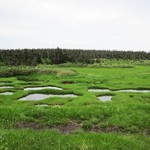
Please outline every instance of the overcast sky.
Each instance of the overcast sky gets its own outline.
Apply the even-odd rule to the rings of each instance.
[[[150,0],[0,0],[0,49],[15,48],[54,48],[58,47],[63,48],[72,48],[95,49],[108,49],[115,50],[113,49],[124,50],[141,50],[150,51]]]

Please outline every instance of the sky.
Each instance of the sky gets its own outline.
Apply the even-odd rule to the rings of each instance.
[[[150,0],[0,0],[0,49],[32,48],[54,48],[58,47],[62,48],[87,49],[95,49],[99,50],[103,49],[116,50],[122,50],[145,51],[150,52]]]

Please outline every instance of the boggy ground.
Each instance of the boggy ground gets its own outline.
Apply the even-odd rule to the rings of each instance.
[[[150,149],[150,93],[133,93],[115,92],[115,90],[124,89],[150,89],[150,74],[149,63],[132,63],[132,67],[128,65],[122,66],[125,64],[110,66],[98,66],[100,65],[79,67],[69,64],[58,66],[43,65],[32,68],[33,67],[1,67],[0,72],[0,86],[13,86],[13,88],[8,88],[0,89],[0,93],[7,92],[13,92],[13,95],[0,95],[0,149],[5,149],[18,150],[23,149],[27,150],[34,149],[42,149],[46,150],[53,149],[74,149],[91,150],[108,149],[112,150],[121,149],[146,150]],[[65,98],[56,97],[52,98],[48,98],[38,101],[19,101],[20,98],[34,93],[51,94],[74,94],[79,96],[74,98],[69,97]],[[47,89],[34,91],[24,91],[24,88],[29,87],[40,87],[43,86],[54,86],[64,89],[62,90]],[[112,95],[112,101],[104,102],[99,101],[97,97],[102,95]],[[88,92],[88,88],[95,88],[110,89],[112,92]],[[49,106],[36,106],[41,104],[46,104]]]

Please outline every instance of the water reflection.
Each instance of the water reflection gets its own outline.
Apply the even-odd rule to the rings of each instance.
[[[46,87],[35,87],[27,88],[23,89],[26,91],[31,90],[37,90],[50,89],[58,90],[62,90],[62,88],[50,86]]]
[[[64,98],[69,97],[73,98],[77,97],[77,95],[71,94],[58,95],[50,94],[29,94],[31,95],[27,95],[27,96],[20,99],[18,99],[22,101],[26,100],[24,101],[29,100],[41,100],[52,97],[59,97]]]
[[[99,100],[103,102],[110,101],[111,101],[112,97],[113,96],[102,96],[98,97]]]

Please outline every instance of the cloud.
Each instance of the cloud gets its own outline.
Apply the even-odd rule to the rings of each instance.
[[[57,46],[69,48],[106,49],[117,49],[150,50],[149,40],[148,42],[150,31],[150,23],[149,19],[150,15],[150,11],[148,7],[150,3],[148,0],[121,0],[76,0],[11,0],[0,0],[0,37],[1,41],[0,48],[12,48],[35,47],[33,48],[42,47],[57,47]]]

